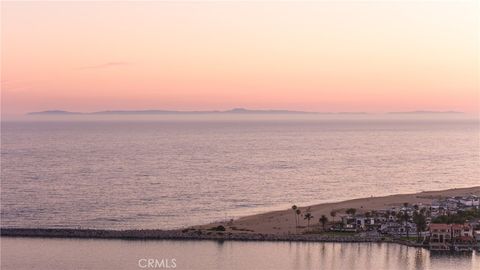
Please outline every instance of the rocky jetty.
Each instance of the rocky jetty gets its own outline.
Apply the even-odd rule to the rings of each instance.
[[[1,237],[35,237],[58,238],[77,238],[100,239],[119,239],[142,240],[205,240],[228,241],[291,241],[314,242],[342,242],[346,243],[367,242],[385,242],[419,246],[411,242],[394,240],[377,237],[339,236],[330,236],[311,234],[271,234],[249,233],[236,233],[217,231],[209,231],[192,229],[176,230],[108,230],[86,229],[45,228],[2,228],[0,231]]]

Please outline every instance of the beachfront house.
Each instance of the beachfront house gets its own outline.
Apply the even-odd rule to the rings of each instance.
[[[361,215],[355,217],[356,227],[357,229],[362,230],[366,230],[369,228],[370,228],[375,225],[375,219],[372,217],[368,217]]]
[[[430,208],[430,213],[432,217],[435,217],[439,215],[441,204],[436,200],[434,200],[431,205]]]
[[[473,233],[473,229],[471,225],[469,224],[454,224],[451,226],[452,230],[452,236],[453,242],[452,240],[453,249],[456,251],[470,251],[472,250],[474,245],[475,245],[475,241]]]
[[[479,252],[480,250],[480,230],[475,230],[474,233],[474,238],[476,241],[476,248]]]
[[[430,226],[430,250],[443,250],[466,251],[471,251],[476,244],[473,228],[470,224],[439,224],[432,223]]]
[[[430,240],[429,242],[430,250],[450,250],[451,240],[451,226],[448,224],[437,224],[433,223],[429,225],[430,236]]]
[[[397,218],[395,214],[390,213],[388,217],[388,221],[391,222],[396,222],[397,220]]]
[[[447,200],[445,202],[446,207],[448,210],[457,209],[458,209],[459,203],[459,198],[447,198]]]
[[[344,231],[357,231],[373,230],[380,226],[379,222],[377,221],[376,221],[375,217],[367,217],[364,215],[357,215],[353,216],[349,215],[345,215],[347,216],[342,216],[342,227]]]
[[[389,221],[391,222],[395,222],[397,221],[396,212],[399,210],[394,207],[393,207],[389,209],[377,210],[376,213],[375,218],[377,223],[384,223]]]
[[[388,217],[386,217],[384,213],[380,213],[375,216],[375,223],[379,225],[379,224],[384,223],[388,221]]]
[[[394,237],[402,237],[413,236],[417,235],[417,228],[415,223],[409,222],[402,224],[401,224],[397,222],[386,222],[380,226],[380,232]],[[407,232],[407,228],[408,230],[408,235]]]
[[[356,222],[355,218],[349,215],[347,216],[343,216],[341,217],[342,221],[342,228],[348,231],[356,231]]]
[[[471,225],[469,224],[453,224],[452,226],[451,224],[452,232],[452,238],[461,237],[469,237],[473,238],[473,229]]]
[[[476,207],[480,206],[480,198],[476,196],[472,195],[470,196],[462,197],[459,199],[459,203],[465,206],[472,207]]]

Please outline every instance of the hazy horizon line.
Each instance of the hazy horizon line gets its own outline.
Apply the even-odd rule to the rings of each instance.
[[[105,110],[84,112],[61,110],[56,109],[50,110],[27,112],[25,116],[40,115],[45,115],[52,116],[56,115],[60,116],[71,115],[144,115],[169,114],[226,114],[230,113],[235,114],[311,114],[354,114],[358,115],[393,114],[466,114],[462,111],[448,110],[421,110],[399,111],[376,112],[354,111],[310,111],[281,109],[258,109],[236,108],[225,110],[177,110],[155,109],[120,110]]]

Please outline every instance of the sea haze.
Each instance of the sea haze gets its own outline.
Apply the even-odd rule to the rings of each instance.
[[[238,120],[218,119],[214,121],[182,119],[131,121],[37,121],[3,122],[1,155],[2,169],[1,204],[1,227],[74,227],[120,229],[127,228],[176,228],[270,210],[283,209],[293,204],[302,205],[362,197],[472,186],[480,184],[479,121],[465,120],[400,119],[393,115],[391,119],[334,118],[308,119],[276,119]]]

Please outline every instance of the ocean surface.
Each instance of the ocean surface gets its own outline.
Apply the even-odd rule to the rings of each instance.
[[[52,121],[34,121],[2,122],[1,137],[1,227],[54,227],[119,229],[128,228],[176,228],[236,217],[271,210],[285,209],[293,204],[304,205],[363,197],[473,186],[480,184],[480,133],[478,121],[469,120],[407,119],[349,119],[345,117],[337,119],[207,120],[178,120]],[[405,251],[408,255],[417,251]]]
[[[322,269],[326,270],[347,269],[432,270],[480,270],[480,254],[476,252],[468,254],[435,254],[425,249],[409,247],[395,244],[351,243],[248,242],[182,241],[145,241],[58,239],[32,238],[14,238],[2,237],[1,265],[4,270],[40,269],[51,270],[68,270],[95,269],[110,270],[154,269],[143,267],[148,259],[158,260],[173,266],[173,259],[177,269],[239,270],[244,269],[261,270]]]

